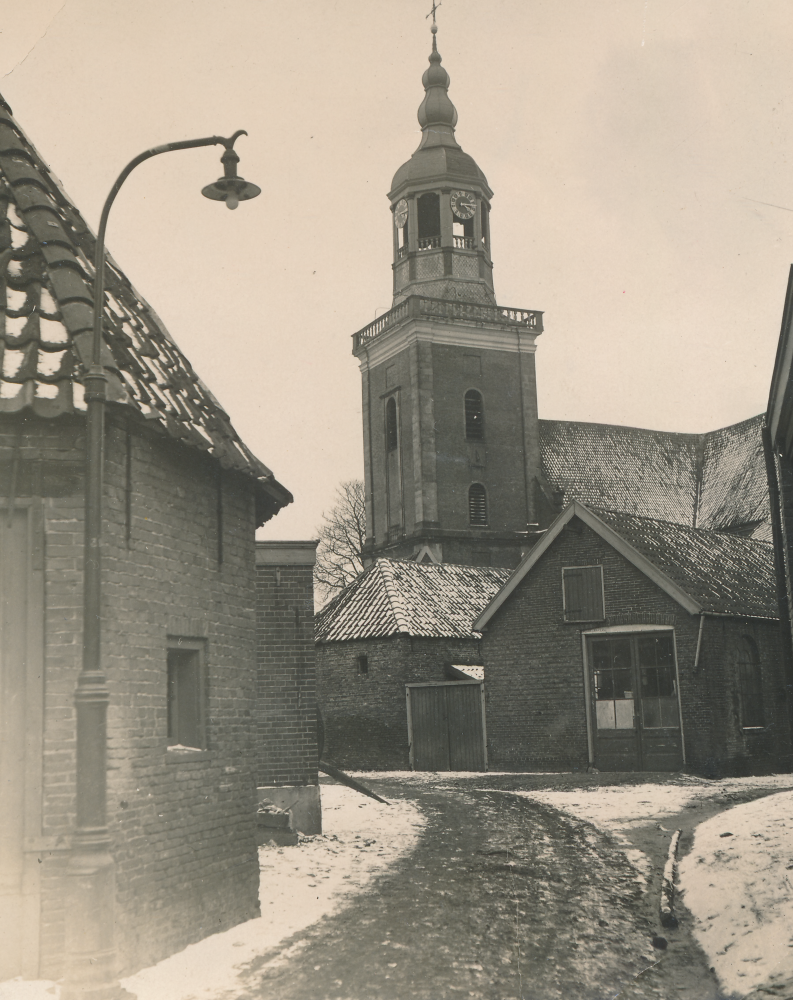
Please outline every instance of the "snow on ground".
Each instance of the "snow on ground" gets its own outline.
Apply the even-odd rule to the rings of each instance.
[[[323,835],[303,838],[297,847],[264,847],[260,849],[260,895],[262,916],[200,941],[155,965],[121,981],[123,986],[142,1000],[230,1000],[237,996],[241,982],[239,975],[250,961],[278,946],[280,942],[354,901],[355,895],[415,845],[426,820],[415,803],[398,801],[383,805],[344,786],[322,784]],[[61,991],[54,982],[10,980],[0,984],[0,1000],[57,1000]],[[299,940],[271,961],[284,962],[303,946]]]
[[[696,827],[692,851],[680,862],[679,873],[684,902],[696,919],[695,933],[726,991],[742,996],[761,983],[783,981],[793,977],[793,792],[788,791],[730,808]]]

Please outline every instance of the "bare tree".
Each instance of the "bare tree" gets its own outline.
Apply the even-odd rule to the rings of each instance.
[[[337,501],[328,513],[323,513],[323,524],[318,530],[319,543],[314,575],[318,607],[327,602],[364,570],[362,552],[366,536],[365,490],[363,481],[355,479],[340,483],[336,491]]]

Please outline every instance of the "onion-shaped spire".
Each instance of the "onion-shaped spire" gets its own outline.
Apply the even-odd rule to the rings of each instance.
[[[429,57],[430,66],[423,74],[422,81],[425,91],[425,96],[418,110],[417,117],[423,133],[420,148],[431,145],[443,145],[459,147],[454,137],[454,128],[458,119],[457,112],[448,95],[450,77],[441,64],[441,57],[437,49],[436,36],[438,27],[434,22],[431,27],[433,37],[432,51]]]

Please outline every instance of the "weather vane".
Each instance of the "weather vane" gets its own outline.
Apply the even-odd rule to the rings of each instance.
[[[437,8],[441,6],[441,3],[437,3],[433,0],[432,10],[425,16],[425,19],[430,17],[431,14],[433,21],[433,25],[437,24],[436,23],[436,12]]]

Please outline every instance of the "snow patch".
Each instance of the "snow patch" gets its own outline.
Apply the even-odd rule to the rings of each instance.
[[[692,850],[679,864],[679,875],[685,904],[696,918],[694,932],[727,993],[744,995],[763,982],[784,980],[793,977],[793,792],[787,791],[733,807],[696,827]]]

